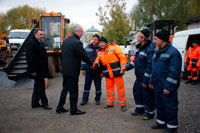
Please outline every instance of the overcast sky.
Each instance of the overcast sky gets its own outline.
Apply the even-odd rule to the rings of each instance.
[[[81,24],[85,30],[91,27],[92,25],[98,29],[101,30],[101,26],[98,23],[98,18],[95,14],[98,12],[98,8],[100,4],[103,8],[103,6],[106,5],[107,0],[0,0],[0,12],[6,13],[9,9],[11,9],[15,7],[26,5],[33,7],[45,8],[47,12],[53,11],[56,12],[60,12],[65,15],[65,16],[71,20],[71,22]],[[137,0],[126,0],[126,5],[127,9],[126,12],[130,12],[130,11],[133,6],[133,5],[137,3]]]

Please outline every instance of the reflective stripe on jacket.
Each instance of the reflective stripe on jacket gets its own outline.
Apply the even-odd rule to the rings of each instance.
[[[200,49],[199,45],[195,46],[194,48],[190,47],[187,52],[186,55],[184,62],[185,63],[187,63],[187,65],[189,68],[194,67],[200,67]]]
[[[181,56],[179,52],[176,48],[169,44],[162,49],[160,50],[156,49],[152,60],[152,80],[151,80],[155,89],[155,91],[163,92],[163,89],[168,89],[166,90],[172,91],[179,88],[180,83],[180,78],[182,61]]]
[[[142,82],[147,85],[149,84],[149,80],[151,76],[152,64],[152,57],[155,51],[154,52],[155,47],[155,43],[151,43],[153,42],[149,40],[147,43],[142,46],[140,46],[137,50],[135,57],[135,60],[126,66],[126,69],[129,70],[135,67],[135,71],[136,77],[138,81]]]
[[[112,44],[107,44],[107,46],[105,50],[98,51],[97,57],[95,61],[97,63],[101,65],[103,73],[106,78],[111,78],[121,76],[120,72],[126,65],[126,58],[122,50],[118,45]]]

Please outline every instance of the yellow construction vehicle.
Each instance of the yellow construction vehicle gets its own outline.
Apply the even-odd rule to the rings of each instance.
[[[65,16],[60,13],[57,13],[52,12],[48,13],[42,13],[40,14],[39,27],[40,28],[44,31],[44,41],[45,47],[47,51],[49,64],[49,74],[51,78],[54,77],[55,73],[60,71],[60,64],[61,50],[61,46],[66,35],[66,26],[69,22],[69,19],[65,18]]]
[[[15,54],[12,58],[6,70],[8,74],[9,79],[16,80],[18,80],[26,76],[27,76],[27,71],[26,52],[26,47],[28,44],[28,42],[32,37],[34,33],[34,29],[37,28],[41,28],[44,32],[44,39],[45,49],[47,50],[49,65],[49,74],[50,78],[54,78],[55,73],[60,71],[61,53],[61,46],[66,35],[66,26],[69,22],[69,19],[65,18],[65,16],[60,13],[57,13],[51,12],[49,13],[41,13],[40,16],[39,21],[37,20],[33,20],[34,25],[28,36],[23,43],[16,52]]]
[[[9,45],[8,39],[8,35],[6,34],[0,34],[0,70],[3,70],[6,66],[7,68],[7,60],[10,54]]]

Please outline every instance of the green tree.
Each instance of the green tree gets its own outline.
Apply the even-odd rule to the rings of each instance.
[[[136,28],[138,28],[137,24],[139,23],[138,20],[139,22],[139,18],[137,14],[136,15],[136,11],[132,11],[130,14],[130,20],[132,21],[130,21],[132,29],[136,30],[134,31],[139,30]],[[133,10],[137,10],[138,7],[135,5],[134,6],[132,9]]]
[[[126,8],[126,4],[125,0],[108,0],[106,5],[104,7],[99,6],[98,11],[99,12],[95,14],[99,17],[99,24],[103,26],[103,35],[107,38],[109,42],[115,42],[118,44],[122,44],[120,45],[126,44],[127,41],[129,36],[129,31],[130,33],[131,29],[129,18],[126,12],[125,13]]]
[[[74,25],[74,23],[69,23],[71,24],[67,24],[66,27],[66,33],[68,34],[72,34],[72,28]]]
[[[132,9],[131,13],[130,13],[132,17],[131,16],[131,21],[134,22],[135,22],[136,28],[134,29],[140,29],[140,28],[145,26],[155,20],[175,20],[175,25],[178,25],[178,28],[183,28],[181,23],[187,19],[192,17],[199,16],[200,12],[200,7],[199,9],[200,3],[200,1],[198,0],[158,0],[138,0],[138,4],[135,5]]]
[[[191,18],[196,17],[200,15],[200,0],[189,0],[187,6],[188,6],[187,10],[188,8],[188,18]]]
[[[10,9],[6,14],[6,18],[8,23],[11,27],[11,29],[15,29],[15,28],[19,29],[23,29],[26,28],[31,29],[32,27],[32,19],[39,19],[40,13],[46,12],[45,11],[45,9],[35,8],[30,7],[27,5],[23,5],[25,6],[20,6],[16,8]]]
[[[7,34],[8,33],[7,30],[7,26],[8,26],[5,18],[5,14],[4,13],[0,13],[0,34]]]

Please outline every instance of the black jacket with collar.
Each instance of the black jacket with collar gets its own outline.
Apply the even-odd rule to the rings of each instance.
[[[37,77],[46,78],[49,76],[48,61],[48,56],[46,52],[46,50],[43,45],[41,45],[39,41],[34,37],[27,43],[26,52],[26,58],[28,66],[28,71],[30,75],[30,77],[32,77],[31,74],[32,73],[36,72],[36,75]]]
[[[63,75],[72,76],[79,76],[80,72],[81,60],[82,60],[87,63],[87,64],[92,65],[93,63],[89,58],[86,53],[83,47],[83,45],[79,38],[76,34],[74,34],[64,40],[63,42],[62,49],[62,62],[61,72]]]

